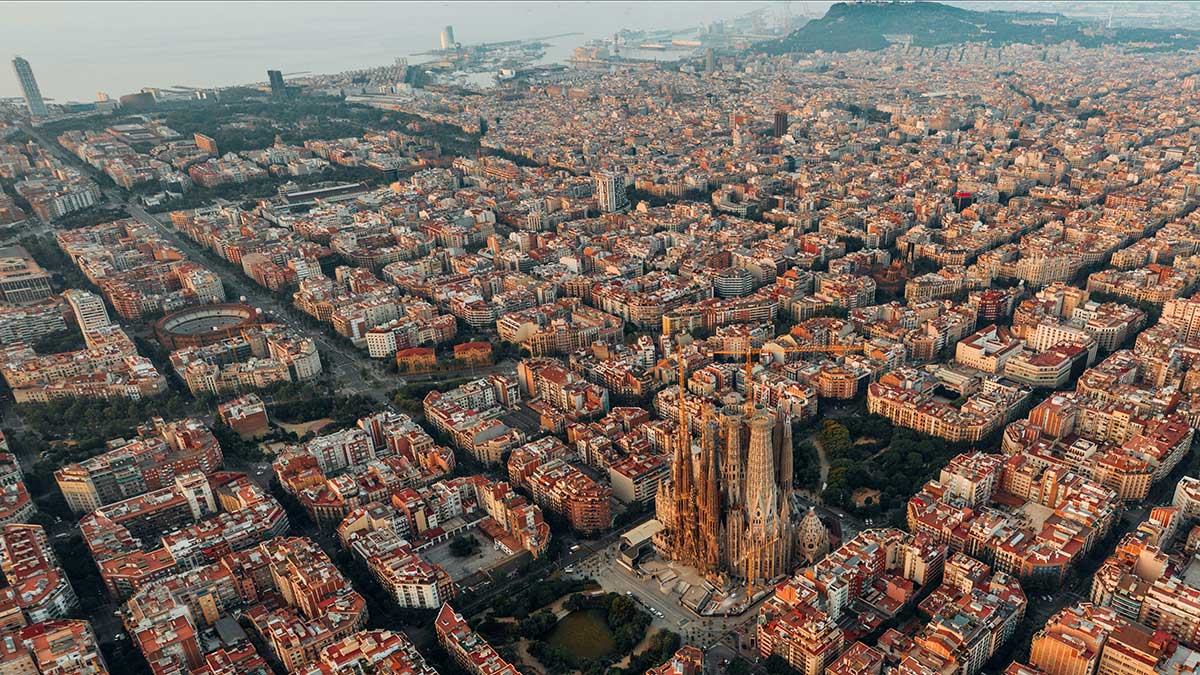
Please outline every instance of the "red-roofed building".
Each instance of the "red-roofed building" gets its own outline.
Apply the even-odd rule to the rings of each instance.
[[[454,345],[454,357],[455,361],[464,366],[472,366],[486,365],[491,363],[493,354],[492,345],[487,342],[472,341]]]
[[[497,651],[481,636],[469,627],[464,618],[447,603],[443,605],[436,618],[434,626],[440,644],[454,659],[459,666],[473,675],[520,675],[520,671],[503,659]]]
[[[437,364],[437,359],[435,350],[431,348],[419,347],[414,347],[406,349],[400,350],[396,353],[397,365],[401,367],[407,372],[415,372],[433,369]]]

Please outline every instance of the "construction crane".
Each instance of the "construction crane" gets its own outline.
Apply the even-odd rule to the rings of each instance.
[[[791,347],[776,345],[770,348],[760,347],[752,347],[748,341],[743,349],[735,350],[713,350],[708,353],[715,355],[745,356],[744,370],[746,389],[746,409],[748,415],[753,407],[752,373],[755,355],[780,353],[791,354],[824,353],[866,353],[869,348],[868,343],[841,345],[803,345]],[[684,392],[686,388],[686,362],[681,353],[677,355],[679,381],[678,410],[680,433],[680,441],[686,448],[690,441],[690,422],[684,401]]]
[[[869,346],[865,343],[846,345],[804,345],[789,347],[779,345],[769,348],[761,347],[757,348],[753,347],[747,342],[745,348],[740,350],[713,350],[712,354],[739,356],[745,356],[744,371],[747,390],[746,395],[746,405],[748,412],[752,405],[752,382],[753,356],[758,355],[779,353],[792,354],[823,353],[865,353]]]

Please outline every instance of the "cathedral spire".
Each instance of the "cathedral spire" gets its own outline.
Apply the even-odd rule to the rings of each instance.
[[[724,446],[721,460],[722,484],[726,507],[739,507],[743,501],[745,458],[743,437],[745,429],[742,407],[737,405],[726,405],[721,414],[721,440]]]
[[[763,406],[756,406],[749,421],[750,431],[750,439],[747,458],[745,498],[747,506],[752,514],[760,513],[764,514],[772,510],[776,503],[777,487],[777,479],[775,465],[774,433],[775,419]]]
[[[790,507],[792,463],[790,421],[787,415],[777,414],[758,404],[747,410],[741,402],[727,401],[718,419],[711,418],[706,407],[699,425],[699,458],[694,463],[691,444],[676,444],[670,485],[659,494],[663,502],[657,508],[664,529],[654,540],[662,558],[692,567],[706,576],[725,577],[758,585],[791,573],[796,547],[796,527]],[[687,437],[681,429],[680,438]]]
[[[699,501],[700,505],[700,538],[702,545],[705,571],[716,571],[720,564],[721,499],[720,494],[720,476],[716,443],[719,431],[716,422],[706,418],[703,423],[704,430],[701,460],[702,465]]]
[[[777,412],[776,437],[775,450],[776,448],[775,462],[777,470],[777,480],[779,491],[785,500],[789,499],[793,489],[794,458],[791,417],[782,407]]]

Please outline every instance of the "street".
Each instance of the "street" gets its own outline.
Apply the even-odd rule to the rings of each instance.
[[[566,531],[553,532],[563,555],[538,561],[534,572],[510,579],[509,571],[480,573],[476,567],[468,570],[473,586],[456,601],[458,610],[469,617],[486,611],[491,601],[557,574],[595,580],[605,591],[628,596],[651,614],[653,627],[678,633],[684,643],[704,649],[706,661],[716,672],[739,653],[738,632],[753,631],[759,610],[770,596],[768,584],[720,598],[725,608],[745,608],[734,616],[701,616],[683,605],[697,606],[709,580],[678,567],[660,578],[669,580],[664,587],[646,571],[632,571],[618,563],[621,533],[630,529],[627,525],[594,541],[585,541]],[[259,286],[236,265],[175,229],[167,218],[147,212],[136,196],[117,187],[97,171],[33,127],[25,130],[52,154],[101,181],[104,205],[122,207],[133,218],[151,228],[186,257],[205,266],[220,277],[229,301],[248,303],[300,335],[309,336],[318,346],[324,370],[342,392],[366,397],[380,409],[392,410],[391,392],[406,384],[431,382],[433,387],[452,386],[451,381],[462,377],[514,371],[512,360],[485,367],[398,375],[333,331],[329,323],[321,324],[292,304],[290,294],[273,292]],[[1086,600],[1091,577],[1113,545],[1145,518],[1151,506],[1139,505],[1119,514],[1108,537],[1085,559],[1080,559],[1064,582],[1039,592],[1027,590],[1029,605],[1012,641],[1005,644],[1006,650],[1020,652],[1030,636],[1060,609]],[[836,536],[834,544],[843,544],[864,530],[875,526],[877,516],[864,521],[840,509],[798,496],[789,507],[817,510]],[[813,427],[803,437],[813,442],[822,487],[830,476],[833,442],[828,453]],[[259,485],[271,489],[270,465],[229,460],[228,467],[245,470]],[[514,428],[541,430],[537,416],[527,407],[504,417]],[[864,414],[854,403],[833,403],[823,410],[823,417],[834,419]],[[1171,484],[1170,478],[1155,486],[1146,504],[1158,504]],[[112,631],[112,616],[93,619],[103,641]],[[338,549],[329,532],[311,534],[333,555]],[[25,232],[53,234],[54,226],[39,222]],[[464,329],[463,333],[477,339],[490,339],[482,333]],[[21,421],[6,411],[6,422],[18,428]],[[752,387],[753,375],[747,371],[745,386]],[[754,590],[764,590],[764,595],[753,602]],[[150,334],[142,322],[140,338]],[[691,589],[685,597],[675,587]],[[915,452],[916,460],[929,460]],[[414,393],[429,387],[412,387]],[[640,523],[653,517],[646,513]],[[1171,475],[1178,477],[1182,467]],[[614,187],[604,188],[611,195]]]
[[[373,361],[364,354],[349,350],[318,331],[313,331],[303,324],[302,313],[293,306],[284,303],[240,274],[228,274],[222,268],[227,262],[167,226],[137,203],[136,197],[129,197],[113,185],[101,189],[110,206],[122,205],[131,216],[144,223],[155,226],[163,236],[194,261],[210,263],[210,268],[220,275],[228,298],[244,297],[246,302],[260,308],[299,333],[311,336],[317,344],[323,359],[323,364],[349,392],[365,395],[385,406],[389,406],[388,392],[406,382],[403,378],[385,373],[378,362]],[[25,126],[24,130],[59,159],[86,172],[94,177],[100,177],[99,172],[60,146],[55,139],[45,137],[37,128]],[[377,374],[378,378],[393,378],[389,386],[382,387],[364,377],[364,372]],[[43,225],[35,232],[53,232],[53,227]]]
[[[282,303],[268,292],[247,280],[227,274],[222,274],[219,267],[213,266],[214,270],[220,274],[228,296],[240,297],[250,304],[264,310],[277,320],[301,334],[311,336],[318,346],[326,367],[349,392],[365,395],[386,406],[391,405],[386,393],[405,382],[397,376],[390,387],[381,387],[367,380],[363,373],[376,373],[380,378],[387,377],[378,363],[363,354],[346,349],[318,331],[313,331],[301,323],[300,311],[293,306]],[[193,260],[214,260],[217,256],[166,226],[160,219],[147,212],[131,199],[125,206],[133,217],[145,223],[153,225],[172,243],[183,251]]]
[[[622,533],[649,520],[654,514],[645,514],[643,517],[621,529],[610,532],[597,541],[578,540],[569,534],[560,538],[568,549],[550,569],[543,572],[543,577],[561,572],[567,567],[574,566],[591,557],[595,554],[608,548],[619,540]],[[480,610],[493,597],[507,591],[513,587],[522,583],[528,583],[529,579],[518,578],[516,579],[498,579],[485,591],[473,597],[470,602],[456,608],[466,615]]]
[[[621,544],[617,541],[597,550],[575,566],[571,575],[595,579],[605,591],[625,594],[631,597],[654,615],[653,626],[680,634],[682,641],[712,651],[718,646],[722,646],[722,658],[730,658],[736,651],[736,643],[732,639],[734,631],[755,619],[761,606],[771,595],[765,595],[736,616],[700,616],[680,604],[673,596],[652,588],[657,582],[641,578],[616,562]]]

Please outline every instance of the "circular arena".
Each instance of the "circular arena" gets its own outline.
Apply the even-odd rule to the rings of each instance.
[[[242,329],[260,323],[261,311],[246,304],[234,303],[226,303],[188,307],[168,314],[156,322],[154,328],[155,334],[160,343],[168,349],[174,350],[189,346],[201,346],[213,343],[226,338]]]

